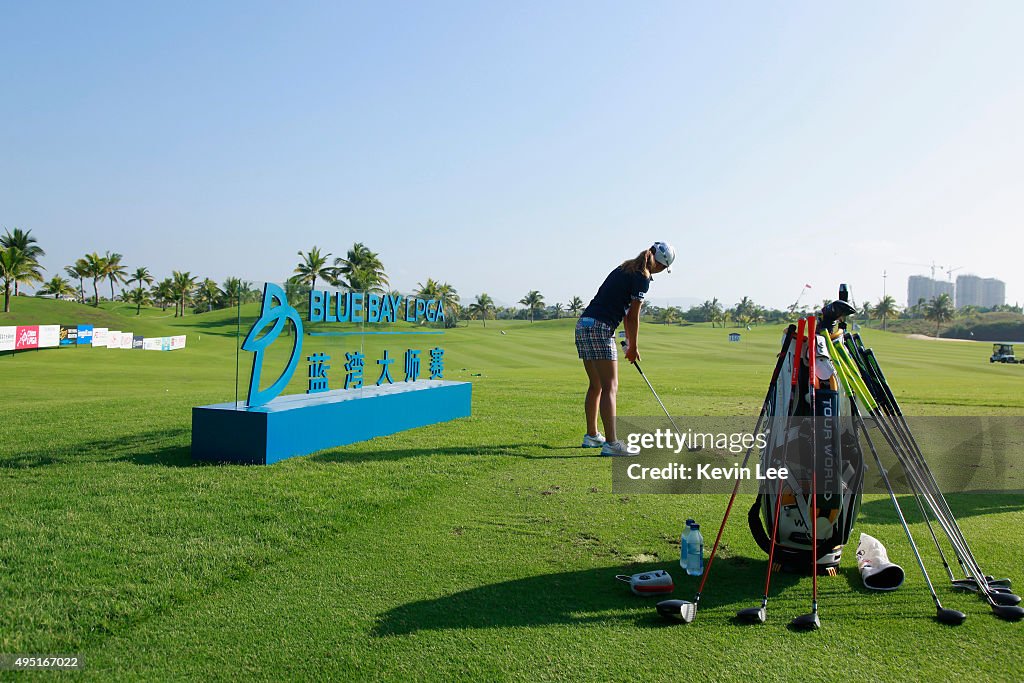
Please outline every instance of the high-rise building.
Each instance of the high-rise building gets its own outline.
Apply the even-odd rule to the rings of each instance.
[[[933,279],[925,276],[914,275],[909,277],[908,282],[908,299],[907,306],[910,307],[917,305],[922,299],[926,303],[946,293],[952,299],[954,295],[953,283]]]
[[[968,306],[982,307],[982,298],[983,282],[982,278],[974,275],[958,275],[956,282],[956,307],[961,308]]]
[[[971,306],[983,308],[990,308],[1005,304],[1005,283],[995,278],[982,278],[978,276],[968,274],[958,276],[956,283],[956,307],[961,308],[965,306]]]
[[[1005,304],[1005,282],[994,278],[986,278],[983,282],[983,307],[990,308]]]

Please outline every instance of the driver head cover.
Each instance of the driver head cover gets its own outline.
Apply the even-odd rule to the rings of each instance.
[[[823,382],[827,381],[834,374],[834,370],[824,337],[820,335],[816,335],[816,343],[815,362],[816,374],[819,380]]]
[[[858,565],[865,587],[874,590],[884,591],[895,590],[904,582],[904,571],[900,566],[890,562],[885,548],[877,539],[862,532],[856,553]]]

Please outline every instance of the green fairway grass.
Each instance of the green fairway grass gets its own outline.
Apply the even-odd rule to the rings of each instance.
[[[150,335],[187,334],[188,348],[170,353],[73,348],[0,355],[3,407],[0,476],[4,502],[0,515],[0,653],[81,653],[87,680],[570,680],[657,681],[697,677],[709,680],[1020,680],[1024,624],[1001,622],[975,596],[952,591],[909,498],[901,500],[943,603],[970,615],[961,627],[941,626],[887,496],[867,496],[838,577],[820,579],[821,631],[795,634],[784,625],[810,608],[810,578],[775,575],[766,625],[741,627],[730,620],[737,609],[759,605],[766,559],[745,528],[749,495],[737,501],[695,624],[666,626],[654,614],[654,600],[632,596],[614,575],[662,567],[674,575],[677,598],[691,599],[698,582],[678,567],[678,537],[687,516],[700,521],[709,550],[728,496],[621,495],[611,491],[611,462],[579,446],[586,378],[573,346],[573,321],[471,323],[435,337],[307,338],[305,350],[325,349],[334,357],[362,342],[369,367],[384,347],[398,357],[411,342],[446,348],[446,379],[473,381],[473,417],[258,467],[197,464],[189,456],[191,407],[234,400],[237,311],[175,317],[112,303],[99,308],[55,301],[17,299],[0,324],[88,323]],[[779,325],[743,330],[740,344],[725,341],[731,327],[642,325],[639,345],[645,371],[674,415],[748,415],[753,428],[783,331]],[[914,415],[1024,415],[1024,367],[988,364],[989,344],[917,340],[865,329],[905,410]],[[949,495],[962,527],[987,572],[1024,581],[1020,571],[1024,501],[1019,495]],[[859,531],[877,536],[908,573],[905,585],[893,593],[869,593],[862,586],[853,557]],[[656,415],[660,409],[637,374],[623,366],[619,394],[620,415]],[[301,367],[288,391],[304,388]],[[247,322],[258,313],[252,304],[242,310]]]

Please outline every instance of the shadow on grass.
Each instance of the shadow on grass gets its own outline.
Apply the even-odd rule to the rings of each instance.
[[[435,455],[466,456],[515,457],[529,459],[562,459],[569,458],[602,457],[598,453],[584,452],[598,450],[536,443],[506,444],[428,448],[412,448],[372,451],[360,451],[352,449],[343,451],[333,450],[316,453],[306,457],[313,462],[336,462],[340,463],[386,461]],[[529,451],[543,451],[551,453],[535,453]]]
[[[420,631],[556,625],[580,625],[618,621],[635,626],[657,628],[668,623],[656,614],[655,606],[660,599],[675,598],[692,600],[699,578],[685,576],[676,562],[657,562],[548,574],[478,587],[430,600],[421,600],[396,607],[381,615],[373,631],[376,637],[403,636]],[[741,557],[716,558],[713,575],[699,605],[710,608],[732,606],[737,609],[758,605],[767,565],[766,559],[753,560]],[[614,579],[616,574],[629,574],[664,569],[673,575],[676,585],[674,593],[663,598],[634,596],[626,584]],[[772,579],[773,590],[794,585],[801,577],[776,572]],[[646,613],[638,617],[637,609],[644,609]]]
[[[73,464],[111,462],[126,462],[142,465],[153,465],[169,467],[196,467],[210,464],[191,459],[190,446],[181,444],[182,439],[188,440],[191,431],[182,427],[153,431],[135,435],[83,442],[72,449],[61,447],[48,450],[31,451],[11,456],[0,458],[0,469],[30,469],[65,464]]]
[[[956,519],[999,513],[1024,511],[1024,495],[1006,493],[957,493],[944,495]],[[899,525],[899,521],[889,497],[863,502],[858,520],[864,523],[886,525]],[[896,497],[908,523],[913,524],[922,521],[920,510],[913,496],[907,495]],[[930,517],[934,527],[934,518]],[[937,526],[936,533],[941,533]]]

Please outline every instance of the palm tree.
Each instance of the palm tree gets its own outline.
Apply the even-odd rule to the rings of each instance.
[[[438,297],[441,284],[431,278],[428,278],[426,283],[417,283],[416,297],[422,299],[433,299]]]
[[[248,295],[252,290],[250,282],[232,276],[227,278],[222,287],[229,308],[244,302]]]
[[[85,300],[84,285],[84,278],[88,276],[88,265],[85,259],[79,258],[74,265],[65,267],[65,272],[71,277],[79,280],[79,301],[84,304]]]
[[[316,281],[319,277],[329,282],[334,270],[328,266],[328,258],[332,255],[328,253],[323,255],[317,246],[313,246],[308,252],[304,253],[300,250],[297,254],[303,259],[296,267],[294,272],[299,282],[309,285],[310,291],[315,290]]]
[[[859,313],[859,317],[864,319],[866,325],[869,323],[872,317],[874,310],[869,302],[866,300],[863,304]]]
[[[938,337],[941,324],[952,319],[955,311],[951,299],[948,294],[943,293],[931,301],[927,307],[925,317],[936,322],[936,332],[935,336]]]
[[[58,299],[64,296],[74,295],[76,292],[70,282],[62,277],[55,275],[40,288],[39,294],[51,295]]]
[[[180,310],[180,315],[184,316],[185,307],[186,301],[190,298],[192,291],[195,286],[196,277],[191,275],[188,271],[182,272],[176,271],[172,271],[172,281],[173,293],[176,303],[175,317],[179,317],[179,308]]]
[[[484,328],[486,326],[486,320],[490,317],[495,308],[493,300],[488,294],[483,293],[476,296],[475,301],[469,305],[468,309],[471,317],[482,319]]]
[[[747,318],[752,317],[755,307],[755,305],[749,297],[744,296],[735,308],[735,313],[738,318]]]
[[[147,267],[142,266],[137,268],[133,274],[125,280],[126,285],[130,285],[137,282],[141,288],[142,284],[151,285],[154,281],[154,279]]]
[[[85,265],[85,275],[92,279],[94,294],[94,307],[98,307],[98,281],[105,277],[105,273],[107,268],[105,257],[101,257],[95,252],[85,255],[84,259]]]
[[[16,291],[19,282],[43,282],[39,266],[36,262],[26,256],[24,251],[17,246],[4,248],[0,248],[0,277],[4,284],[4,313],[10,313],[10,298],[12,285]]]
[[[151,296],[160,306],[162,311],[166,311],[166,305],[170,302],[175,300],[174,283],[170,278],[166,278],[155,285],[151,288]]]
[[[669,306],[661,310],[657,318],[661,322],[666,325],[678,322],[680,316],[680,312],[678,308],[673,306]]]
[[[121,263],[122,255],[118,253],[112,253],[107,251],[104,258],[105,264],[103,278],[109,280],[111,289],[111,300],[115,299],[114,288],[115,284],[124,282],[127,276],[127,272],[125,266]]]
[[[711,322],[713,327],[718,320],[722,312],[722,307],[717,297],[710,300],[706,300],[700,305],[699,310],[704,322]]]
[[[141,314],[141,306],[145,303],[149,303],[149,294],[143,292],[143,284],[150,285],[154,282],[154,278],[146,267],[142,266],[137,268],[133,274],[125,280],[125,284],[130,285],[137,282],[138,286],[137,291],[133,291],[127,300],[137,305],[137,315]]]
[[[530,323],[534,322],[535,311],[543,309],[544,303],[543,297],[538,290],[531,290],[519,303],[528,309],[530,317]]]
[[[894,298],[889,295],[885,295],[876,305],[874,311],[876,318],[882,319],[882,326],[883,332],[886,328],[887,317],[898,315],[898,307]]]
[[[460,299],[456,289],[447,281],[437,287],[437,297],[440,301],[445,311],[445,327],[448,328],[454,327],[458,319],[460,309],[459,305]]]
[[[137,307],[137,315],[140,315],[142,305],[147,305],[152,302],[152,300],[150,292],[140,286],[138,288],[131,289],[124,293],[125,300],[130,303],[135,303]]]
[[[355,291],[370,291],[383,292],[389,283],[388,278],[378,254],[372,251],[361,242],[357,242],[348,250],[345,258],[335,258],[331,276],[332,284]]]
[[[206,304],[208,313],[213,310],[214,303],[222,296],[222,292],[216,282],[210,278],[206,278],[199,286],[196,292],[195,302],[199,306]]]
[[[45,251],[38,245],[38,241],[31,234],[31,230],[26,231],[19,228],[14,228],[13,232],[6,230],[4,235],[0,239],[0,248],[16,248],[20,250],[24,258],[35,267],[30,269],[36,271],[40,270],[39,258],[45,255]],[[14,281],[15,296],[19,296],[19,280]]]
[[[584,308],[584,304],[581,298],[575,295],[571,300],[569,304],[568,310],[574,317],[578,317],[582,312]]]

